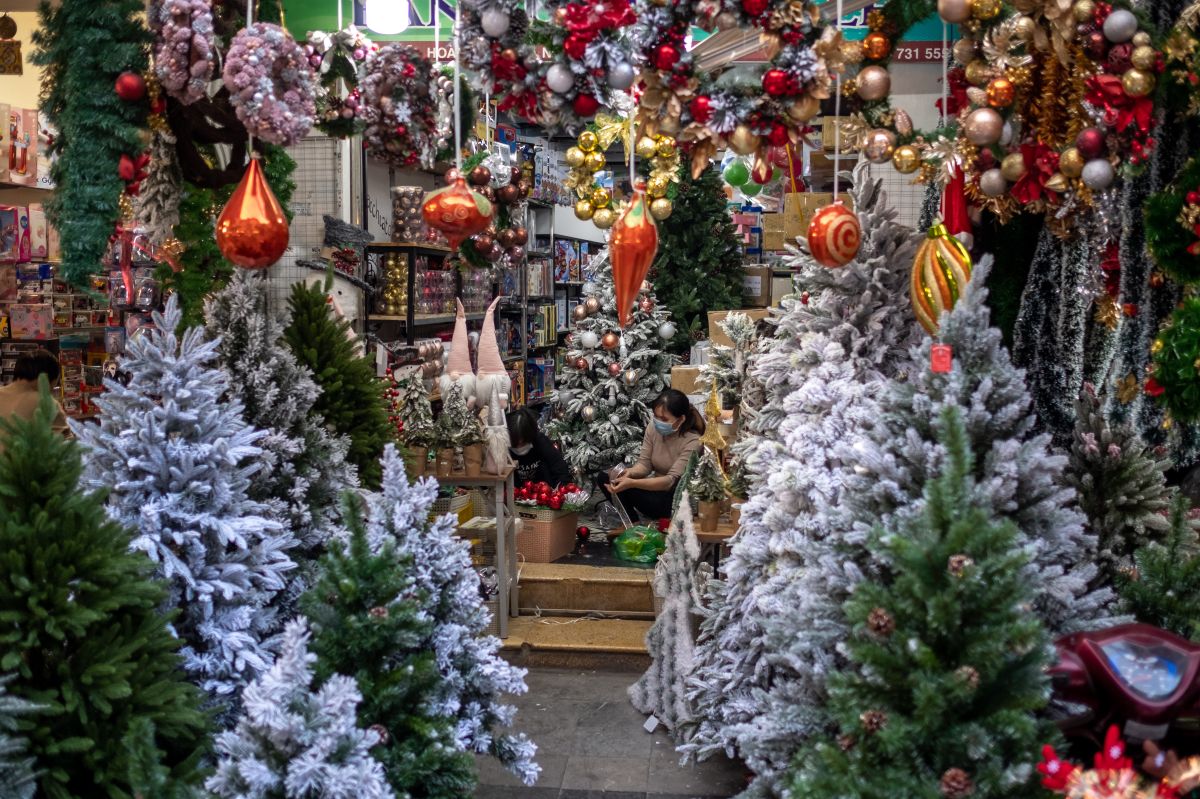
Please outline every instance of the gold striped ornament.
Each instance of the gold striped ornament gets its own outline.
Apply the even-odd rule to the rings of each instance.
[[[949,234],[944,224],[938,223],[930,228],[924,241],[917,252],[911,274],[911,299],[915,315],[923,327],[932,335],[936,334],[941,314],[953,308],[971,277],[972,265],[969,253],[961,242]]]

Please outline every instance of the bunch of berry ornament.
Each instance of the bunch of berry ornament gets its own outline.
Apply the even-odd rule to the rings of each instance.
[[[319,84],[316,98],[317,110],[316,127],[328,136],[344,138],[361,133],[365,126],[364,114],[359,85],[367,59],[380,48],[352,25],[332,34],[320,31],[310,32],[304,49],[310,65],[317,73]]]
[[[528,241],[528,230],[519,222],[524,216],[521,209],[532,188],[520,168],[489,157],[482,162],[465,170],[467,179],[473,189],[494,204],[494,215],[491,224],[464,243],[462,249],[467,260],[474,261],[479,258],[494,264],[506,258],[508,268],[519,268],[526,255],[524,248]]]
[[[549,4],[551,15],[550,22],[532,21],[533,36],[551,52],[551,59],[538,62],[537,73],[540,90],[536,118],[525,117],[550,131],[577,135],[602,107],[614,107],[616,95],[631,88],[636,77],[630,43],[625,30],[637,20],[629,0],[602,0],[598,2],[565,2],[553,0]]]
[[[530,120],[537,118],[539,75],[536,68],[538,59],[532,44],[526,41],[529,19],[523,3],[518,0],[464,0],[459,4],[460,46],[460,62],[470,75],[473,87],[495,99],[499,110]]]
[[[431,167],[435,153],[436,127],[436,101],[434,97],[430,62],[410,46],[396,43],[384,46],[370,55],[366,62],[361,87],[361,112],[366,123],[363,136],[368,155],[396,167],[410,167],[419,163]]]

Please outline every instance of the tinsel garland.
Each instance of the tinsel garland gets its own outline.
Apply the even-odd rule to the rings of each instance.
[[[1177,422],[1200,422],[1200,297],[1189,297],[1174,311],[1168,323],[1153,343],[1153,373],[1146,383],[1146,393],[1156,398]]]
[[[62,235],[63,254],[60,275],[74,286],[88,286],[91,276],[99,269],[120,216],[120,201],[126,187],[117,170],[122,156],[134,157],[142,152],[147,107],[144,102],[125,102],[111,89],[122,72],[144,73],[149,65],[147,55],[152,37],[142,18],[143,0],[62,0],[58,3],[43,2],[39,8],[39,27],[33,34],[33,63],[44,68],[41,109],[59,132],[51,147],[53,177],[58,187],[46,205],[48,219]]]
[[[1145,232],[1147,247],[1156,264],[1175,280],[1185,283],[1194,283],[1200,281],[1200,189],[1200,157],[1193,157],[1183,168],[1167,188],[1150,196],[1145,202]]]

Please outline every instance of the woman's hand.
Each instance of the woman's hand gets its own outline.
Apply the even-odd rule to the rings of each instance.
[[[610,487],[615,493],[619,493],[625,490],[635,487],[636,479],[630,477],[626,474],[622,474],[610,482]]]

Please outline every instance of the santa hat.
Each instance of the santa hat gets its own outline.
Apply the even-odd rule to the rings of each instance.
[[[477,384],[482,392],[490,393],[489,388],[494,385],[498,390],[502,407],[507,405],[511,382],[499,352],[494,317],[494,311],[501,299],[498,295],[493,301],[485,315],[479,341],[477,365]],[[485,399],[481,397],[481,402]]]

